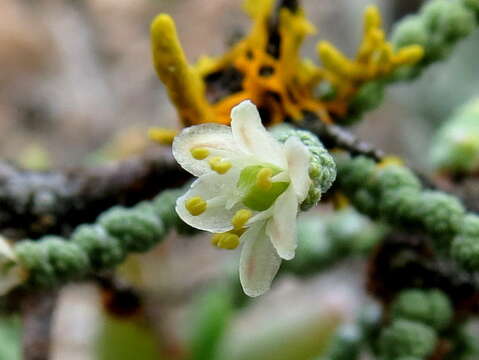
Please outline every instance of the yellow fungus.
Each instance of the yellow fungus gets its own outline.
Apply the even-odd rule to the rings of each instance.
[[[412,45],[402,48],[398,51],[394,61],[396,64],[401,65],[414,63],[420,60],[424,55],[424,50],[422,46],[416,45]]]
[[[165,84],[169,95],[176,107],[183,122],[187,126],[197,123],[214,122],[210,107],[204,95],[204,82],[194,68],[189,65],[180,44],[173,19],[168,14],[160,14],[153,21],[151,27],[151,32],[153,59],[154,65],[159,77]]]
[[[239,236],[231,232],[228,232],[224,233],[214,234],[211,239],[211,243],[215,246],[219,248],[231,250],[237,248],[240,242],[239,237]]]
[[[373,29],[375,29],[381,27],[382,20],[381,17],[379,10],[375,5],[370,5],[365,9],[364,14],[364,31],[367,32]]]
[[[347,114],[349,105],[363,84],[388,75],[400,66],[415,64],[423,55],[422,47],[414,44],[395,51],[386,40],[379,9],[374,6],[367,7],[364,13],[363,35],[355,57],[350,59],[328,42],[320,42],[316,48],[324,66],[320,67],[300,57],[300,47],[305,37],[316,30],[307,20],[302,9],[281,8],[278,15],[272,13],[277,11],[276,0],[246,0],[243,6],[253,21],[251,32],[221,57],[202,57],[195,65],[190,66],[180,45],[173,21],[169,16],[162,14],[155,19],[151,27],[153,58],[157,73],[166,86],[170,97],[177,109],[184,126],[208,122],[229,124],[231,108],[244,100],[249,99],[268,114],[263,120],[272,125],[289,119],[300,121],[306,112],[312,113],[326,123]],[[207,97],[208,90],[217,88],[216,80],[226,74],[237,74],[237,90],[232,92],[226,91],[218,99],[215,91]],[[316,90],[325,84],[334,90],[333,96],[323,96]],[[279,36],[271,37],[271,20],[274,16]],[[227,163],[214,168],[229,170]],[[270,43],[272,38],[278,38],[278,43]]]
[[[270,168],[265,167],[260,170],[259,171],[256,176],[256,185],[263,190],[267,191],[271,189],[272,185],[272,181],[271,179],[273,174],[273,170]]]
[[[207,148],[199,147],[195,147],[197,148],[192,148],[190,151],[193,158],[197,160],[202,160],[208,157],[210,153],[208,149]]]
[[[252,211],[247,209],[241,209],[236,212],[232,219],[232,224],[234,228],[234,230],[241,230],[247,222],[250,219],[252,215]]]
[[[179,133],[178,132],[177,130],[161,128],[151,128],[149,131],[149,137],[154,141],[162,145],[171,145],[175,136]]]
[[[392,165],[404,166],[404,162],[400,157],[396,156],[387,156],[383,158],[377,165],[378,168],[382,168]]]
[[[209,158],[209,164],[211,169],[219,174],[225,174],[232,166],[231,162],[226,161],[220,157],[216,157]]]
[[[189,199],[185,201],[185,206],[191,215],[196,216],[200,215],[206,211],[207,207],[207,203],[205,200],[198,196]]]

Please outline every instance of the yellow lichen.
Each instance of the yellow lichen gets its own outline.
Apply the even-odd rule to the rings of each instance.
[[[175,136],[178,134],[178,131],[172,129],[158,128],[151,128],[149,131],[149,138],[158,143],[162,145],[171,145]]]
[[[393,165],[400,166],[404,166],[404,160],[397,156],[387,156],[383,158],[377,165],[378,168],[382,168],[387,167]]]
[[[164,83],[167,88],[170,97],[177,109],[184,125],[189,126],[201,122],[215,122],[215,120],[205,96],[205,87],[204,82],[194,67],[190,66],[187,61],[183,50],[180,44],[173,19],[169,15],[161,14],[156,17],[151,26],[152,52],[154,65],[159,77]]]
[[[178,40],[173,22],[166,14],[159,15],[152,25],[152,41],[155,66],[160,77],[168,89],[170,97],[177,108],[184,126],[208,122],[229,124],[231,107],[246,99],[253,101],[262,113],[262,118],[269,125],[291,120],[296,121],[302,119],[306,113],[312,113],[325,122],[330,122],[347,114],[349,104],[363,83],[386,76],[400,66],[414,63],[420,60],[424,50],[416,44],[395,51],[385,39],[385,34],[381,27],[381,17],[377,8],[373,6],[367,8],[364,15],[363,38],[354,59],[349,59],[328,42],[319,42],[318,51],[323,67],[315,66],[311,60],[300,58],[299,49],[305,37],[315,32],[315,28],[306,20],[302,9],[289,9],[284,7],[277,11],[274,0],[245,0],[244,8],[253,21],[251,32],[221,57],[213,58],[204,56],[193,66],[188,65]],[[225,74],[233,74],[236,78],[234,86],[218,94],[218,86],[212,86],[214,80]],[[322,85],[329,86],[334,90],[332,96],[325,97],[317,93]]]

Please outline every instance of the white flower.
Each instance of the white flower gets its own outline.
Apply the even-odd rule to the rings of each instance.
[[[4,295],[12,289],[22,283],[25,279],[25,272],[17,262],[16,258],[14,254],[11,246],[7,240],[4,237],[0,236],[0,296]]]
[[[221,248],[234,249],[242,242],[243,246],[240,260],[240,280],[246,295],[257,297],[269,289],[272,281],[278,270],[282,259],[289,260],[294,257],[296,246],[296,219],[299,205],[306,198],[311,182],[308,174],[310,153],[305,145],[295,136],[289,137],[284,144],[279,143],[263,126],[257,108],[249,101],[244,101],[233,109],[231,127],[215,124],[204,124],[184,129],[173,141],[173,154],[180,165],[198,178],[192,185],[189,191],[177,200],[176,210],[183,221],[193,227],[214,233],[212,243]]]

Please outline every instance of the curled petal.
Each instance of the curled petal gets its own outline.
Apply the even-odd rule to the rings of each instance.
[[[12,247],[4,237],[0,236],[0,296],[1,296],[7,293],[13,288],[17,286],[23,282],[25,277],[24,271],[22,269],[16,262],[16,258],[13,251]]]
[[[281,260],[271,243],[265,232],[265,222],[258,222],[249,228],[240,239],[244,244],[241,254],[240,263],[240,280],[244,291],[248,296],[255,297],[261,295],[271,288],[271,283],[280,267]]]
[[[238,145],[243,151],[252,155],[261,161],[273,164],[285,169],[286,161],[281,144],[266,130],[262,124],[259,113],[255,105],[251,101],[246,100],[233,108],[231,114],[232,119],[231,126],[234,139]]]
[[[4,237],[0,236],[0,264],[10,260],[14,260],[15,258],[12,247]]]
[[[297,246],[296,231],[296,217],[298,209],[298,202],[294,191],[292,187],[289,187],[277,200],[274,207],[273,217],[268,222],[266,228],[266,232],[278,254],[282,259],[289,260],[294,258],[295,252]]]
[[[172,147],[173,154],[176,160],[185,170],[198,177],[205,174],[213,172],[210,167],[206,158],[200,160],[193,158],[191,151],[197,148],[205,148],[214,155],[230,159],[238,155],[238,149],[234,142],[231,130],[228,126],[216,124],[203,124],[186,128],[174,139]]]
[[[301,142],[299,138],[295,136],[291,136],[285,143],[285,149],[288,166],[288,170],[291,181],[299,203],[300,203],[306,198],[311,184],[311,180],[309,176],[309,168],[311,155],[305,145]]]
[[[236,195],[232,192],[235,188],[235,184],[238,177],[238,172],[232,171],[220,176],[216,173],[204,175],[197,179],[192,185],[189,191],[178,199],[176,205],[176,211],[182,220],[189,225],[201,230],[217,233],[228,231],[233,228],[231,222],[233,216],[242,206],[237,201],[233,201]],[[199,215],[193,216],[186,208],[186,201],[194,197],[199,197],[203,199],[208,203],[205,211]],[[230,206],[226,206],[228,201]]]
[[[23,270],[17,265],[12,267],[7,271],[0,276],[0,296],[6,295],[9,291],[23,283],[25,278],[25,274]]]

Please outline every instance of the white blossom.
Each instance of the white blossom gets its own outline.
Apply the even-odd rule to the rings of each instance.
[[[7,240],[4,237],[0,236],[0,296],[4,295],[10,291],[10,290],[19,285],[25,280],[25,272],[18,263],[11,246]]]
[[[257,297],[269,289],[272,281],[278,270],[282,259],[289,260],[294,257],[296,246],[296,218],[300,204],[307,196],[311,181],[308,174],[310,153],[296,135],[291,137],[282,145],[263,127],[257,108],[249,101],[244,101],[231,110],[231,127],[215,124],[203,124],[184,129],[173,141],[173,154],[180,165],[198,178],[192,185],[188,192],[177,200],[176,210],[181,219],[191,226],[203,230],[215,233],[212,239],[213,244],[221,248],[232,249],[242,244],[240,263],[240,280],[246,295]]]

